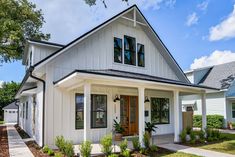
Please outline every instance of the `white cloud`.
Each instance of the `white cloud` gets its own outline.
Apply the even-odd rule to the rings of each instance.
[[[234,8],[232,13],[225,19],[220,23],[217,25],[210,28],[209,36],[209,40],[212,41],[218,41],[218,40],[234,38],[235,36],[235,6],[234,4]]]
[[[207,7],[208,7],[209,1],[207,0],[205,1],[204,1],[201,3],[197,5],[197,8],[203,11],[206,11]]]
[[[159,9],[164,6],[167,7],[171,7],[175,4],[176,0],[129,0],[128,4],[119,0],[106,1],[108,8],[105,9],[101,0],[97,0],[97,5],[90,7],[86,4],[85,4],[84,0],[43,0],[30,0],[36,4],[38,8],[42,9],[44,16],[46,22],[43,27],[42,31],[51,34],[51,41],[65,44],[71,41],[109,18],[136,3],[142,10],[152,9],[154,10]]]
[[[187,26],[193,26],[191,25],[197,24],[199,18],[198,17],[196,12],[191,13],[193,14],[188,15],[186,23]]]
[[[235,52],[233,52],[229,50],[219,51],[220,50],[216,50],[213,52],[208,56],[203,56],[199,58],[194,59],[194,62],[191,64],[190,69],[194,69],[210,66],[214,65],[221,64],[233,61],[235,61]]]

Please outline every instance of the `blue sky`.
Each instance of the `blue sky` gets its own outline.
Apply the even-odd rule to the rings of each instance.
[[[129,0],[129,5],[137,4],[143,13],[170,51],[183,70],[187,70],[191,68],[195,68],[217,64],[219,64],[235,60],[235,12],[234,8],[235,0]],[[43,32],[51,33],[51,37],[50,41],[65,44],[89,30],[124,9],[128,7],[127,3],[122,3],[121,0],[106,0],[108,8],[106,10],[102,3],[98,2],[96,6],[90,7],[85,4],[83,0],[30,0],[34,3],[43,11],[46,22],[42,28]],[[0,80],[7,81],[21,81],[25,71],[23,66],[21,66],[21,62],[16,62],[9,64],[3,64],[0,68]]]

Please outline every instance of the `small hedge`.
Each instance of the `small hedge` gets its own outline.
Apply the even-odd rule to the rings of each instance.
[[[223,128],[224,117],[221,115],[207,115],[207,128],[215,128],[220,129],[218,128]],[[202,127],[202,115],[194,115],[193,120],[193,127]]]

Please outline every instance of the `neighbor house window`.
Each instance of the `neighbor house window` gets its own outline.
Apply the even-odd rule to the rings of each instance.
[[[121,63],[122,63],[122,39],[118,38],[115,37],[114,40],[114,62]]]
[[[105,95],[97,95],[93,94],[95,95],[91,95],[91,128],[106,128],[107,126],[107,96]]]
[[[127,36],[124,36],[124,63],[127,64],[132,65],[136,65],[136,42],[135,38]]]
[[[75,99],[75,103],[76,101],[75,106],[76,104],[75,115],[75,128],[78,129],[83,129],[84,125],[84,95],[82,94],[76,94]]]
[[[25,116],[25,103],[23,103],[23,119]]]
[[[235,103],[233,103],[232,106],[232,118],[235,118]]]
[[[143,67],[145,66],[145,60],[144,49],[144,45],[138,43],[137,45],[137,49],[138,61],[138,66]]]
[[[28,119],[28,102],[26,102],[26,119]]]
[[[157,124],[169,124],[169,99],[167,98],[151,98],[151,122]]]

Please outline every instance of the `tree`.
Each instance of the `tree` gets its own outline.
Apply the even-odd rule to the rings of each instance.
[[[97,0],[84,0],[86,4],[88,4],[90,6],[96,5]],[[106,7],[107,9],[106,0],[100,0],[104,5],[105,9]],[[123,2],[128,2],[128,0],[120,0]]]
[[[6,106],[12,102],[14,101],[14,99],[15,95],[18,90],[20,86],[20,84],[12,81],[13,82],[3,83],[1,88],[0,89],[0,118],[2,114],[2,108]]]
[[[32,3],[27,0],[0,0],[0,63],[7,62],[9,62],[21,59],[23,50],[24,49],[24,45],[27,38],[31,39],[42,40],[47,40],[50,38],[50,34],[45,34],[40,31],[44,22],[45,22],[42,14],[42,10],[38,10],[36,9],[36,5]]]

